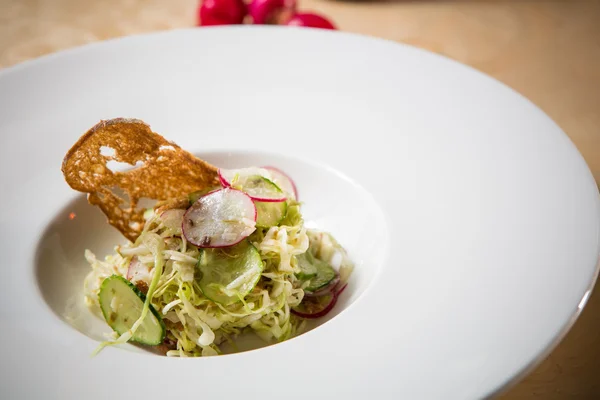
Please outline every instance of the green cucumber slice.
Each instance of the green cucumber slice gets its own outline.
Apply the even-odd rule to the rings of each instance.
[[[334,279],[336,275],[336,271],[327,263],[315,258],[317,271],[316,277],[310,278],[309,285],[305,287],[305,290],[312,292],[316,291],[330,283]]]
[[[197,266],[200,273],[198,284],[204,295],[211,300],[222,305],[229,305],[237,302],[244,298],[257,284],[264,269],[264,265],[259,252],[247,239],[234,246],[225,248],[212,248],[202,249]]]
[[[330,283],[335,278],[336,274],[335,269],[325,262],[313,256],[310,250],[297,257],[296,255],[300,272],[295,275],[301,280],[308,281],[308,285],[303,288],[307,291],[314,292]]]
[[[287,201],[279,202],[265,202],[253,201],[256,207],[257,213],[256,226],[262,228],[269,228],[273,226],[278,226],[285,217],[287,213]]]
[[[316,276],[317,272],[317,268],[314,262],[314,257],[310,251],[306,251],[305,253],[295,256],[297,261],[298,268],[300,269],[300,272],[296,273],[297,278],[303,281],[310,279]]]
[[[111,328],[120,335],[128,331],[140,316],[146,297],[138,288],[121,276],[113,275],[105,278],[101,285],[99,293],[99,301],[101,310],[106,321]],[[157,345],[163,342],[166,332],[164,323],[158,312],[150,304],[150,311],[132,337],[131,340],[142,344],[151,345]]]

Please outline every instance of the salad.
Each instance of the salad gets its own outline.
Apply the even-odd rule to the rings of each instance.
[[[191,193],[186,198],[160,202],[144,212],[143,230],[133,242],[115,247],[114,252],[101,260],[88,250],[84,254],[92,269],[84,281],[85,301],[92,311],[105,320],[113,332],[96,352],[108,345],[130,342],[157,347],[165,355],[183,357],[208,356],[223,354],[223,343],[234,344],[239,334],[254,333],[268,343],[281,342],[303,332],[307,320],[322,317],[333,309],[340,293],[345,289],[353,266],[346,252],[329,233],[305,228],[297,192],[293,181],[283,172],[271,167],[252,167],[234,170],[218,169],[219,185]]]

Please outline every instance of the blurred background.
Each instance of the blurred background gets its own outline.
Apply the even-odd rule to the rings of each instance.
[[[567,133],[583,155],[598,182],[600,178],[600,1],[596,0],[437,0],[384,0],[261,0],[249,8],[240,0],[127,0],[0,0],[0,69],[47,54],[88,43],[129,35],[164,30],[215,24],[250,23],[270,23],[330,28],[379,37],[424,48],[469,65],[492,76],[510,86],[537,104]],[[600,399],[600,294],[595,292],[573,328],[556,349],[525,377],[501,396],[502,399]]]

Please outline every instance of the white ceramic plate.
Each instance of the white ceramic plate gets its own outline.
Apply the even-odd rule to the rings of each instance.
[[[522,373],[558,342],[583,307],[595,278],[599,246],[599,204],[597,187],[585,163],[563,132],[533,104],[501,84],[473,70],[428,52],[376,39],[329,31],[266,28],[212,28],[170,32],[106,42],[53,55],[0,72],[1,205],[3,274],[0,283],[0,318],[1,390],[3,398],[85,399],[180,398],[284,398],[288,399],[337,398],[475,399],[494,394]],[[124,348],[108,348],[96,358],[89,357],[106,325],[78,309],[81,280],[87,269],[82,250],[87,247],[101,253],[121,239],[85,201],[64,183],[60,170],[63,155],[79,136],[98,121],[119,116],[141,118],[168,138],[222,166],[272,163],[288,171],[297,181],[310,221],[333,232],[350,252],[359,266],[332,320],[293,340],[255,351],[201,359],[173,359]]]

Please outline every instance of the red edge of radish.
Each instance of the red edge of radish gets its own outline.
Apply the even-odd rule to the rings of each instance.
[[[221,185],[225,188],[230,188],[231,186],[229,182],[224,178],[221,172],[221,169],[218,169],[218,178],[219,180]]]
[[[346,282],[336,293],[336,296],[339,297],[344,291],[348,285]]]
[[[221,190],[226,187],[218,187],[206,193],[199,197],[196,201],[202,197],[206,196],[207,195],[211,194],[217,191]],[[236,189],[231,188],[234,190]]]
[[[261,168],[273,171],[280,174],[286,178],[287,178],[291,185],[294,193],[295,199],[298,200],[298,191],[296,185],[294,181],[290,176],[280,169],[272,166],[265,166]]]
[[[286,201],[287,199],[286,197],[274,199],[270,198],[264,198],[249,196],[252,200],[259,202],[274,203],[278,203]]]
[[[332,310],[336,304],[339,297],[347,287],[347,284],[344,284],[338,291],[334,290],[326,294],[331,294],[332,298],[330,302],[320,311],[315,313],[306,313],[294,310],[293,308],[289,311],[299,317],[307,319],[316,319],[324,316]]]
[[[292,308],[290,311],[295,315],[302,318],[309,319],[316,319],[324,316],[330,312],[336,304],[337,300],[337,296],[334,292],[330,301],[322,310],[315,313],[306,313],[298,311]]]
[[[257,210],[252,198],[245,193],[239,190],[229,187],[224,188],[212,191],[202,196],[191,206],[187,210],[183,217],[182,224],[182,233],[185,237],[188,242],[200,248],[219,248],[230,247],[238,244],[249,236],[251,232],[246,235],[241,234],[239,240],[233,242],[221,244],[214,245],[209,243],[207,244],[195,243],[195,241],[190,239],[189,232],[185,233],[190,229],[186,227],[186,219],[189,215],[189,213],[194,212],[198,208],[201,201],[203,199],[210,195],[223,191],[229,191],[239,193],[248,199],[253,209],[254,212],[253,219],[255,222],[257,218]]]
[[[147,275],[149,273],[149,269],[146,265],[139,261],[138,256],[133,256],[130,261],[126,275],[126,279],[135,284],[138,280],[146,283],[150,283],[146,280],[142,278],[148,279],[149,277],[143,275]]]

